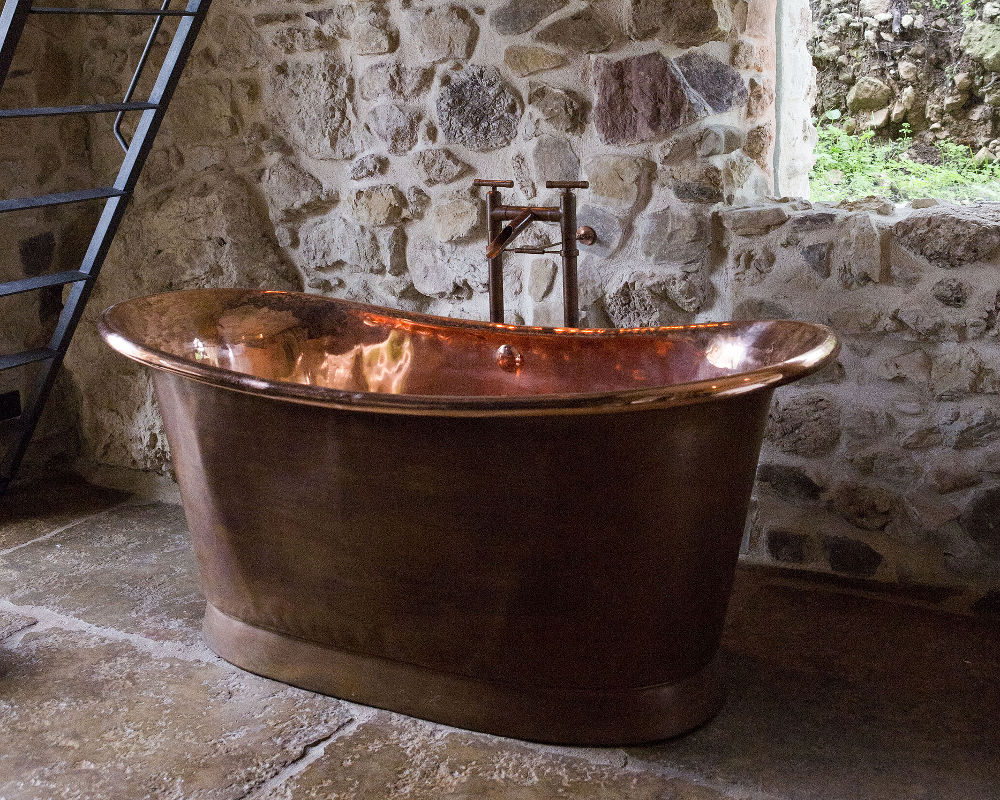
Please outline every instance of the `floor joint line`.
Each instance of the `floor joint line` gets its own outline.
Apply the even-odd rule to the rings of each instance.
[[[16,551],[34,544],[48,540],[55,537],[64,532],[86,522],[116,510],[128,504],[128,501],[124,501],[115,505],[76,519],[34,539],[13,546],[0,551],[0,557],[6,556]]]

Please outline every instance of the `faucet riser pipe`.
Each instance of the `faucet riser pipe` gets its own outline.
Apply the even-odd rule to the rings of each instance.
[[[562,257],[564,300],[564,322],[566,328],[579,328],[578,256],[577,241],[577,215],[576,198],[572,191],[568,189],[562,193],[560,204],[560,219],[562,242]]]
[[[502,253],[498,253],[495,257],[488,259],[489,270],[490,322],[504,323],[503,274],[503,260]],[[503,218],[497,216],[496,211],[503,207],[500,203],[500,191],[494,187],[486,195],[489,240],[494,241],[499,234],[503,226]]]

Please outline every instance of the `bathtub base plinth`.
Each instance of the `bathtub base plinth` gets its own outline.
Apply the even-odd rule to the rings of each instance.
[[[710,719],[720,708],[724,695],[716,661],[678,683],[625,690],[572,689],[505,685],[370,656],[359,655],[260,628],[226,615],[209,603],[204,623],[204,636],[209,647],[226,661],[256,674],[324,694],[444,724],[497,735],[556,744],[616,746],[653,742],[688,732]]]

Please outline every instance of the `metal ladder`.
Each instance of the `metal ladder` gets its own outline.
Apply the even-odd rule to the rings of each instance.
[[[0,298],[55,286],[72,285],[47,347],[0,356],[0,372],[40,361],[43,367],[21,411],[19,398],[7,404],[12,440],[0,457],[0,497],[4,494],[21,463],[74,333],[155,138],[181,74],[209,8],[210,0],[188,0],[183,10],[169,10],[170,0],[163,0],[159,9],[48,7],[35,6],[32,0],[6,0],[0,16],[0,85],[2,89],[27,20],[32,14],[127,16],[152,16],[154,24],[122,103],[114,103],[0,110],[0,119],[81,114],[118,113],[113,132],[126,153],[113,185],[0,201],[0,214],[101,199],[106,201],[79,269],[0,283]],[[179,17],[178,25],[147,101],[134,101],[132,97],[165,17]],[[130,143],[121,132],[121,125],[125,112],[142,112]]]

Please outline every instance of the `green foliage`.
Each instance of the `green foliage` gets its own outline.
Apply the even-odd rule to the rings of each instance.
[[[942,161],[940,165],[921,163],[909,159],[905,154],[912,144],[909,125],[901,126],[901,138],[888,142],[875,142],[873,131],[869,130],[857,135],[850,135],[835,125],[825,124],[818,127],[819,139],[815,152],[816,161],[810,180],[812,200],[836,202],[875,195],[896,201],[903,201],[924,197],[955,201],[986,200],[1000,200],[1000,161],[977,163],[970,148],[947,141],[936,143]]]

